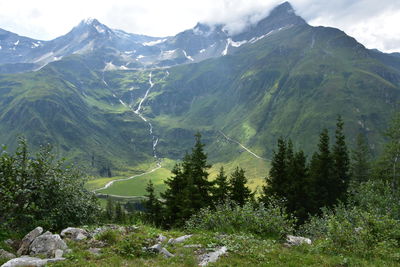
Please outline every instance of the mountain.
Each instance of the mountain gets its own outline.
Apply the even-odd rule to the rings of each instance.
[[[194,132],[201,131],[212,163],[248,166],[256,161],[266,166],[264,159],[270,158],[277,138],[281,136],[293,138],[295,144],[309,153],[314,150],[321,128],[333,130],[337,114],[343,115],[350,144],[355,140],[351,138],[360,132],[366,134],[375,152],[384,141],[382,134],[393,112],[397,110],[400,97],[400,57],[368,49],[338,29],[326,27],[312,27],[297,15],[289,3],[283,3],[272,10],[268,16],[238,34],[229,34],[223,25],[208,25],[200,23],[193,28],[171,37],[159,38],[130,34],[109,28],[96,20],[85,20],[65,35],[51,41],[47,41],[24,56],[24,61],[18,61],[16,56],[4,57],[0,70],[9,69],[10,64],[22,64],[27,71],[26,63],[40,66],[40,71],[0,75],[0,142],[15,147],[16,134],[25,134],[35,147],[47,142],[52,143],[60,154],[72,158],[95,172],[111,166],[112,170],[125,170],[132,165],[145,169],[156,158],[180,159],[192,145]],[[5,40],[11,45],[19,40],[24,44],[32,41],[7,32]],[[247,170],[253,175],[261,178],[266,175],[253,166]]]
[[[286,2],[272,10],[270,15],[240,34],[230,35],[225,29],[225,25],[208,25],[199,23],[193,28],[180,33],[175,36],[162,38],[152,37],[142,35],[130,34],[120,30],[114,30],[109,28],[95,19],[88,19],[84,20],[65,35],[50,41],[36,40],[24,37],[2,30],[6,33],[4,38],[0,37],[0,45],[4,48],[0,50],[0,73],[24,72],[39,69],[49,63],[74,54],[88,54],[93,53],[97,55],[101,54],[101,61],[97,61],[92,67],[99,70],[106,67],[116,69],[134,69],[146,67],[168,67],[185,63],[199,62],[206,59],[228,54],[234,51],[243,44],[255,42],[261,38],[285,27],[290,27],[296,25],[307,24],[304,20],[296,15],[290,4]]]

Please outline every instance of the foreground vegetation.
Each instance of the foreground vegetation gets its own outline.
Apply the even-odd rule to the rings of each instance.
[[[166,191],[161,194],[162,200],[158,199],[152,181],[146,185],[147,199],[127,211],[127,206],[108,198],[104,210],[100,212],[98,203],[91,192],[84,189],[82,176],[71,168],[65,168],[62,162],[54,160],[49,149],[45,148],[33,157],[29,155],[25,141],[21,140],[19,149],[12,155],[2,152],[0,164],[1,214],[0,242],[9,238],[20,239],[34,224],[58,231],[63,227],[84,225],[88,229],[110,223],[132,226],[129,231],[119,231],[117,227],[93,237],[104,243],[100,254],[95,255],[87,250],[94,245],[88,241],[70,242],[72,253],[66,255],[66,261],[52,264],[57,266],[196,266],[199,262],[199,256],[223,246],[227,246],[228,252],[212,266],[395,266],[400,265],[400,196],[398,192],[399,174],[397,159],[400,154],[400,116],[396,116],[387,132],[388,142],[379,158],[373,163],[368,155],[368,146],[365,139],[359,138],[357,146],[352,153],[348,153],[340,118],[337,123],[336,142],[331,151],[327,131],[322,131],[319,148],[308,164],[302,151],[294,152],[290,141],[280,139],[272,161],[272,166],[268,179],[269,183],[259,199],[246,185],[247,179],[244,170],[238,167],[228,175],[221,167],[216,180],[208,180],[208,164],[200,134],[196,135],[196,141],[192,150],[173,168],[171,177],[166,180]],[[183,243],[163,245],[176,256],[167,258],[142,248],[154,245],[159,234],[172,238],[187,234],[194,235]],[[312,238],[312,243],[293,247],[284,244],[288,234]],[[292,205],[297,202],[303,204],[305,195],[307,204],[317,205],[305,211],[305,205]],[[11,250],[3,241],[0,247]],[[330,184],[342,183],[331,190]],[[327,171],[322,178],[321,171]]]

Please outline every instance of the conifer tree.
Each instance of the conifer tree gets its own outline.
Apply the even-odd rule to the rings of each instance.
[[[167,188],[164,193],[161,193],[161,197],[165,200],[165,207],[164,212],[167,225],[171,226],[177,221],[179,212],[180,212],[182,198],[182,194],[186,184],[185,177],[183,176],[181,164],[176,164],[171,171],[173,175],[165,181]]]
[[[107,220],[109,221],[113,221],[115,217],[115,204],[113,200],[109,197],[107,199],[106,207],[106,211],[105,215]]]
[[[221,167],[219,173],[217,177],[216,176],[215,185],[218,186],[214,189],[214,193],[213,196],[216,203],[220,203],[225,201],[228,199],[229,195],[230,189],[227,176],[226,175],[223,167]]]
[[[287,176],[287,146],[285,141],[283,138],[279,138],[277,142],[278,142],[278,151],[273,151],[273,157],[271,163],[271,168],[269,172],[269,177],[266,178],[266,183],[267,185],[263,187],[263,198],[265,202],[269,197],[274,195],[280,198],[285,197],[285,189],[288,185]]]
[[[150,178],[146,188],[147,196],[146,194],[147,199],[144,203],[144,206],[146,210],[147,214],[147,218],[148,218],[150,222],[154,223],[155,225],[159,225],[161,224],[162,216],[162,208],[161,203],[156,197],[153,183],[152,182]]]
[[[230,199],[234,201],[239,205],[242,206],[248,201],[249,201],[252,196],[252,193],[250,189],[246,186],[247,180],[245,176],[245,171],[241,168],[237,167],[236,169],[231,175],[230,182],[229,180],[230,186]]]
[[[300,223],[304,222],[308,217],[311,210],[310,203],[310,194],[312,187],[310,183],[309,174],[308,170],[306,157],[303,151],[301,150],[294,154],[293,159],[289,162],[288,173],[289,181],[290,185],[288,189],[286,197],[287,201],[286,206],[288,211],[294,214],[298,221]]]
[[[329,138],[328,131],[329,130],[325,129],[321,132],[318,147],[318,151],[313,154],[310,165],[310,177],[312,185],[312,189],[310,191],[311,202],[310,204],[311,208],[311,212],[314,214],[319,212],[320,207],[327,206],[331,206],[333,203],[330,202],[330,187],[333,183],[332,174],[333,161],[329,146]]]
[[[119,222],[120,223],[124,223],[125,221],[125,213],[122,207],[121,203],[117,202],[115,205],[115,221]]]
[[[329,204],[335,204],[339,200],[344,200],[350,179],[349,171],[350,167],[350,161],[347,146],[345,140],[345,136],[343,130],[344,123],[341,117],[342,116],[338,116],[336,125],[335,138],[335,143],[333,147],[332,155],[333,161],[333,176],[330,185],[329,196],[330,194]]]
[[[368,180],[370,175],[371,167],[370,161],[371,155],[366,136],[362,134],[358,134],[356,140],[355,148],[352,150],[351,159],[352,157],[351,166],[351,179],[354,183],[358,184],[364,182]]]

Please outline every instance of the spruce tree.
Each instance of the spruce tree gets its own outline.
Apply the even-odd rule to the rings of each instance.
[[[294,154],[293,159],[289,162],[288,173],[289,181],[290,185],[289,185],[286,197],[287,201],[286,206],[288,211],[294,214],[297,219],[299,223],[303,223],[308,217],[308,215],[311,211],[310,200],[310,191],[313,189],[310,183],[309,174],[306,157],[303,151],[301,150]]]
[[[321,207],[327,206],[331,206],[333,203],[330,202],[330,188],[333,182],[332,176],[332,172],[333,162],[332,157],[329,146],[329,138],[328,131],[329,130],[325,129],[321,132],[318,147],[318,151],[313,154],[310,164],[310,177],[312,185],[310,192],[310,209],[313,214],[318,213]]]
[[[156,197],[153,183],[152,183],[151,179],[150,179],[146,187],[147,196],[146,194],[147,199],[148,200],[144,201],[144,206],[146,210],[148,220],[156,225],[160,225],[161,224],[162,216],[162,208],[161,203]]]
[[[124,223],[125,221],[125,213],[120,202],[117,202],[115,205],[115,221],[119,222],[120,223]]]
[[[344,200],[350,179],[349,171],[350,167],[350,161],[347,147],[343,130],[344,123],[341,117],[342,116],[338,116],[336,125],[335,138],[335,143],[333,147],[332,158],[333,156],[333,176],[330,185],[329,196],[330,194],[329,204],[335,204],[339,200]]]
[[[263,198],[265,202],[269,197],[274,195],[280,198],[285,197],[285,189],[288,185],[287,168],[287,146],[285,141],[283,138],[279,138],[277,142],[278,144],[278,151],[273,151],[273,157],[271,163],[271,168],[269,172],[269,176],[266,179],[266,186],[263,187]]]
[[[182,168],[180,164],[176,164],[171,171],[173,175],[165,181],[167,188],[164,193],[161,193],[161,197],[165,200],[165,207],[164,211],[166,223],[169,227],[175,224],[178,218],[178,215],[180,211],[183,191],[186,185],[185,177],[184,177],[182,172]]]
[[[115,217],[115,204],[113,200],[109,197],[107,199],[106,207],[106,211],[105,216],[108,221],[113,221]]]
[[[248,201],[249,201],[252,196],[252,193],[250,189],[246,186],[247,180],[245,176],[245,171],[241,168],[237,167],[236,169],[231,175],[230,182],[229,180],[230,186],[230,199],[234,201],[239,205],[242,206]]]
[[[221,167],[218,175],[216,178],[215,183],[216,187],[214,190],[213,196],[216,203],[220,203],[223,202],[227,200],[229,196],[230,187],[229,186],[228,179],[226,175],[223,167]]]
[[[189,175],[191,176],[193,185],[191,193],[193,202],[192,204],[194,209],[197,210],[204,207],[212,205],[212,198],[210,197],[210,193],[212,190],[213,183],[208,180],[208,174],[207,170],[212,166],[207,163],[207,156],[204,151],[204,145],[201,141],[201,134],[197,133],[195,136],[195,144],[192,150],[190,157],[190,171]],[[193,197],[196,196],[196,198]]]
[[[354,184],[358,184],[366,181],[369,179],[371,168],[370,159],[371,161],[371,155],[366,136],[361,133],[357,135],[355,147],[351,154],[351,179]]]

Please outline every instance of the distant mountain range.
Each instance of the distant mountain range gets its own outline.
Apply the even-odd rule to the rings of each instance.
[[[35,147],[47,142],[52,143],[59,153],[79,162],[95,172],[109,166],[114,170],[153,162],[155,157],[178,159],[192,146],[194,132],[203,132],[211,162],[217,163],[245,165],[257,156],[268,160],[278,137],[291,137],[298,146],[311,153],[323,126],[333,130],[338,113],[343,116],[350,144],[355,140],[351,138],[360,132],[366,134],[375,152],[384,140],[382,133],[394,111],[398,110],[400,94],[400,58],[397,53],[389,54],[367,49],[353,38],[338,29],[326,27],[312,27],[296,14],[291,5],[286,2],[273,9],[268,16],[238,34],[230,35],[223,25],[198,24],[193,28],[171,37],[159,38],[133,34],[111,29],[94,19],[85,20],[65,35],[50,41],[41,41],[19,36],[5,30],[0,31],[0,136],[0,142],[15,148],[17,134],[24,134]]]

